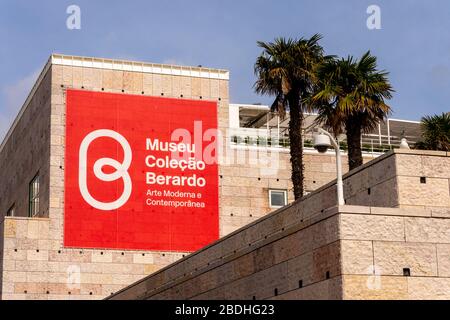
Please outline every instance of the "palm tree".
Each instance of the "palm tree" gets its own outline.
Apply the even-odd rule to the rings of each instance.
[[[321,38],[320,34],[316,34],[309,39],[293,39],[277,38],[273,43],[258,42],[258,46],[264,50],[255,63],[255,74],[257,78],[255,89],[257,93],[276,96],[270,109],[277,112],[283,119],[288,110],[290,114],[289,130],[292,173],[295,200],[303,197],[303,182],[304,176],[302,135],[303,113],[308,107],[302,102],[312,93],[313,89],[316,66],[323,60],[323,49],[318,43]]]
[[[348,147],[349,169],[351,170],[363,164],[361,145],[361,134],[372,131],[390,112],[390,107],[385,103],[385,99],[391,99],[393,90],[387,77],[387,72],[377,70],[377,59],[368,52],[363,55],[359,61],[350,56],[346,58],[328,60],[318,68],[317,76],[318,80],[317,89],[311,100],[311,104],[317,109],[319,114],[317,121],[331,128],[336,136],[340,134],[345,130]]]
[[[416,147],[420,149],[446,151],[450,151],[450,113],[442,113],[442,115],[426,116],[421,119],[422,140],[416,144]]]

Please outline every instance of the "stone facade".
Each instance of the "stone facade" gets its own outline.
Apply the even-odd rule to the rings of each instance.
[[[0,192],[0,217],[4,216],[10,208],[14,206],[16,211],[28,217],[29,191],[29,184],[38,172],[42,178],[40,182],[42,187],[40,197],[40,208],[38,216],[42,217],[48,215],[49,207],[49,174],[50,166],[49,162],[50,154],[50,123],[51,101],[51,75],[47,66],[43,71],[39,78],[41,83],[35,87],[27,100],[26,105],[21,111],[13,130],[11,130],[8,137],[1,146],[0,153],[0,179],[1,183]]]
[[[335,186],[331,183],[302,199],[234,232],[215,243],[134,284],[114,295],[110,299],[450,299],[450,153],[395,151],[372,161],[344,176],[347,205],[336,207]]]
[[[4,182],[0,188],[0,296],[4,299],[98,299],[109,295],[131,283],[164,267],[188,254],[184,252],[165,252],[78,249],[63,248],[64,207],[65,97],[66,89],[70,88],[95,91],[217,101],[218,105],[218,125],[227,140],[229,93],[227,71],[214,69],[156,65],[99,59],[52,55],[0,149],[0,181]],[[219,166],[219,200],[220,236],[224,236],[264,216],[271,211],[268,194],[269,189],[289,190],[289,202],[293,200],[290,170],[289,154],[286,150],[227,146]],[[312,151],[305,151],[306,188],[309,193],[335,178],[335,160],[333,154],[319,155]],[[40,211],[36,217],[28,218],[29,194],[29,183],[38,172],[40,177]],[[14,203],[16,217],[3,217]],[[78,287],[71,282],[81,282]]]

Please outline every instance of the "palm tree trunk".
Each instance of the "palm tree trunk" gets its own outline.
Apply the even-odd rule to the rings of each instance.
[[[359,119],[350,118],[346,123],[345,128],[346,126],[346,132],[348,147],[348,156],[349,170],[355,169],[363,164],[362,152],[361,147],[361,137],[362,127]]]
[[[299,97],[292,97],[289,99],[290,113],[289,131],[290,143],[290,150],[292,170],[291,176],[294,189],[294,193],[295,201],[303,196],[304,192],[304,188],[303,184],[304,180],[303,149],[302,136],[302,131],[303,115],[299,103]]]

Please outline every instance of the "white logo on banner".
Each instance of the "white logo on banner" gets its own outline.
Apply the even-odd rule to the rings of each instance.
[[[114,210],[123,206],[128,200],[131,194],[132,188],[132,182],[128,170],[131,164],[132,158],[132,153],[131,148],[127,140],[121,135],[113,130],[101,129],[92,132],[85,137],[80,146],[79,155],[79,185],[80,191],[85,201],[92,206],[97,209],[105,211]],[[124,151],[124,159],[122,163],[110,158],[102,158],[96,161],[93,168],[95,176],[99,179],[106,182],[111,182],[122,178],[124,183],[124,190],[120,198],[112,202],[101,202],[93,198],[90,193],[87,186],[87,152],[90,145],[93,141],[102,137],[106,137],[114,139],[121,145]],[[102,171],[103,166],[108,166],[113,167],[116,171],[113,173],[107,174]]]

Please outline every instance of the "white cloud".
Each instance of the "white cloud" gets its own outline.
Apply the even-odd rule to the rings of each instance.
[[[40,68],[32,73],[26,76],[15,83],[5,86],[1,88],[0,92],[3,97],[4,105],[0,106],[0,141],[3,141],[3,139],[13,122],[15,118],[26,99],[41,70]]]

